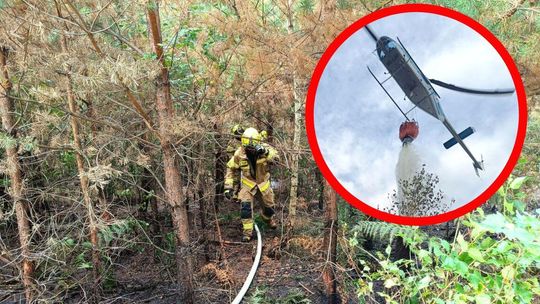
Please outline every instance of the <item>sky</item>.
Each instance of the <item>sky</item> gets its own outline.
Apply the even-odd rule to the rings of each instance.
[[[315,132],[323,157],[333,174],[348,191],[363,202],[380,209],[390,204],[388,196],[396,187],[395,171],[401,145],[398,135],[399,126],[404,120],[403,116],[368,72],[367,64],[380,80],[387,78],[386,70],[375,54],[375,44],[363,27],[346,40],[334,54],[323,72],[316,94],[314,109]],[[449,200],[456,200],[451,209],[467,204],[489,187],[504,168],[511,153],[517,133],[518,119],[518,104],[516,94],[495,96],[466,94],[434,86],[441,97],[440,103],[446,116],[458,133],[470,126],[477,131],[464,141],[478,160],[483,156],[485,169],[476,176],[471,159],[458,144],[446,151],[442,144],[452,137],[441,122],[419,109],[414,109],[410,114],[419,124],[420,129],[419,136],[413,143],[428,171],[439,176],[439,187]],[[447,17],[426,13],[402,13],[377,20],[369,25],[379,37],[385,35],[395,40],[399,38],[426,76],[460,86],[483,89],[514,88],[509,71],[500,56],[487,40],[467,26]],[[404,110],[410,110],[413,106],[392,78],[383,85]]]

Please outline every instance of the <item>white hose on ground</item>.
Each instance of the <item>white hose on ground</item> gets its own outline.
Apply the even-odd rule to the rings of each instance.
[[[232,302],[232,304],[239,304],[247,292],[252,282],[257,271],[261,256],[262,252],[262,240],[260,232],[258,227],[255,223],[254,225],[257,235],[257,250],[255,259],[248,275],[241,289],[237,295]]]

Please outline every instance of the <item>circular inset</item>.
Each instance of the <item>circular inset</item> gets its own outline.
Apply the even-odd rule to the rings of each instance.
[[[382,9],[362,18],[343,31],[327,48],[316,67],[307,93],[306,122],[308,140],[316,162],[324,176],[338,193],[353,206],[374,217],[390,222],[411,225],[428,225],[451,220],[472,210],[484,202],[499,189],[510,174],[518,159],[525,137],[527,111],[524,87],[512,58],[495,36],[474,20],[458,12],[434,5],[410,4]]]

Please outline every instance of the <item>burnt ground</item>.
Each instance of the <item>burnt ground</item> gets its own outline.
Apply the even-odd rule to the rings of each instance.
[[[268,303],[298,303],[303,300],[309,300],[313,303],[325,302],[322,289],[320,248],[322,241],[322,214],[318,212],[307,212],[300,210],[298,215],[300,219],[294,236],[280,249],[281,228],[275,231],[267,230],[263,222],[257,221],[261,230],[263,241],[263,255],[255,278],[245,298],[244,303],[251,303],[263,299]],[[141,230],[128,237],[138,241],[134,246],[126,246],[122,242],[110,244],[109,254],[111,263],[106,263],[101,303],[177,303],[175,280],[176,270],[172,245],[168,244],[167,237],[158,239],[150,227],[145,230],[149,237],[145,237]],[[256,247],[256,239],[247,244],[240,243],[241,229],[238,206],[230,201],[220,206],[219,221],[222,233],[224,258],[220,256],[220,248],[214,226],[209,224],[205,230],[208,238],[208,255],[204,253],[204,243],[200,240],[203,231],[197,218],[199,210],[193,209],[195,229],[193,230],[194,252],[196,257],[195,274],[196,303],[230,303],[241,287],[252,265]],[[71,269],[70,275],[64,278],[55,277],[42,286],[46,291],[41,290],[40,297],[54,303],[83,303],[88,301],[87,296],[92,289],[91,269],[78,269],[73,260],[67,259],[67,264],[62,267]],[[18,278],[18,270],[14,267],[8,267],[0,260],[0,303],[24,303],[23,289]],[[151,215],[141,215],[135,206],[122,205],[110,211],[118,218],[126,218],[130,215],[151,224]],[[17,248],[16,224],[3,230],[10,233],[1,235],[9,248]],[[162,235],[172,234],[172,224],[165,218],[161,220]],[[283,206],[278,206],[278,217],[283,217]],[[169,213],[162,210],[159,215],[165,216]],[[255,215],[260,211],[256,204]],[[209,212],[209,217],[213,217],[213,213]]]
[[[254,280],[245,298],[244,303],[310,303],[325,303],[326,299],[323,290],[321,275],[324,263],[322,243],[323,213],[313,208],[300,208],[294,236],[284,243],[280,251],[281,228],[275,231],[267,230],[263,222],[257,221],[262,233],[263,243],[263,255]],[[101,303],[177,303],[175,279],[176,270],[172,247],[168,245],[166,240],[153,237],[154,244],[143,242],[137,246],[115,251],[111,255],[113,263],[106,270],[103,294]],[[220,207],[219,218],[222,233],[224,258],[220,256],[220,248],[214,227],[209,225],[205,230],[208,238],[208,255],[204,253],[204,247],[194,234],[193,242],[198,244],[194,250],[197,258],[195,270],[196,303],[230,303],[241,287],[252,265],[256,247],[256,239],[247,244],[240,243],[241,227],[237,205],[233,203],[225,203]],[[56,297],[56,302],[69,303],[87,302],[84,293],[91,290],[91,272],[86,270],[78,270],[76,280],[81,282]],[[11,294],[10,298],[1,298],[0,303],[21,303],[22,288],[15,279],[10,282]],[[338,284],[338,289],[342,297],[342,303],[359,303],[354,293],[354,286],[346,288]],[[129,213],[147,222],[151,222],[150,216],[146,217],[125,206],[113,212],[120,218],[125,218]],[[366,303],[385,303],[376,293],[366,298]],[[163,218],[162,235],[172,232],[172,225]],[[342,273],[337,275],[340,282],[347,281],[351,282],[359,278],[347,277],[347,273]],[[382,290],[382,282],[373,282],[375,292]],[[446,236],[445,226],[436,228],[441,237]],[[384,250],[385,245],[378,244],[369,251],[379,251]],[[193,232],[202,232],[199,222]],[[278,209],[278,217],[283,218],[283,212]],[[16,241],[15,234],[9,237]],[[162,215],[168,214],[163,210]]]
[[[323,214],[318,209],[299,207],[297,227],[294,236],[280,248],[281,230],[270,231],[259,221],[263,239],[263,255],[255,278],[245,298],[244,303],[308,303],[325,303],[321,274],[324,265],[322,244],[323,222]],[[118,250],[112,250],[111,258],[113,262],[106,271],[103,294],[101,303],[177,303],[175,280],[176,270],[172,247],[168,245],[166,239],[160,239],[153,235],[150,228],[146,230],[154,244],[141,237],[141,232],[136,236],[141,242],[135,246]],[[241,287],[252,265],[255,251],[256,241],[246,244],[240,243],[241,229],[238,207],[235,203],[224,203],[220,208],[218,219],[222,233],[224,257],[220,256],[220,248],[214,226],[209,224],[205,230],[208,238],[208,255],[204,251],[205,246],[199,238],[203,230],[197,220],[195,225],[193,242],[197,244],[194,250],[196,258],[195,273],[196,303],[230,303]],[[91,291],[91,274],[89,270],[79,269],[73,277],[64,280],[77,283],[57,294],[52,302],[63,303],[79,303],[87,301],[83,293]],[[0,303],[22,303],[22,287],[17,279],[17,269],[0,261]],[[348,272],[346,261],[338,256],[341,268],[338,272],[338,290],[342,297],[342,303],[359,303],[358,299],[354,292],[354,286],[342,286],[344,282],[352,283],[358,278]],[[421,229],[430,235],[452,240],[456,228],[453,222]],[[129,213],[149,223],[153,220],[149,214],[147,219],[132,207],[124,206],[113,212],[120,218],[126,218]],[[16,224],[2,230],[10,233],[1,235],[9,248],[16,248],[17,244]],[[375,292],[383,290],[382,282],[373,282],[374,294],[366,296],[365,303],[385,303]],[[166,219],[161,219],[163,231],[161,235],[171,234],[172,226]],[[384,251],[386,244],[376,242],[369,252]],[[486,213],[493,212],[493,204],[487,203],[483,207]],[[278,206],[278,217],[283,218],[282,206]],[[46,287],[51,291],[57,287],[51,285]],[[43,296],[50,299],[53,293],[48,293]],[[160,215],[165,216],[167,212],[163,209]],[[193,214],[197,215],[198,209],[193,209]],[[213,217],[213,213],[209,211],[209,216]],[[68,263],[67,267],[74,267]],[[395,246],[394,253],[398,251]]]
[[[256,222],[260,228],[263,242],[263,252],[257,273],[245,298],[244,303],[256,302],[265,299],[263,303],[286,302],[294,303],[303,299],[309,300],[313,303],[325,303],[322,285],[319,252],[318,252],[321,242],[320,236],[310,237],[299,233],[280,248],[281,228],[274,231],[266,229],[266,225],[256,218]],[[241,226],[236,204],[227,204],[223,215],[220,224],[223,234],[225,258],[211,261],[203,267],[202,275],[208,279],[200,288],[204,291],[199,293],[201,303],[230,303],[242,286],[252,266],[257,242],[254,238],[251,243],[245,244],[239,243],[241,236]],[[303,231],[305,225],[315,221],[322,225],[322,217],[309,215],[309,219],[300,222],[297,229]],[[278,212],[277,217],[282,217],[282,212]],[[254,214],[258,213],[257,207]],[[215,250],[220,250],[217,246]]]
[[[325,303],[322,286],[317,248],[321,242],[319,237],[303,237],[295,238],[290,242],[293,246],[288,246],[276,253],[281,235],[280,229],[275,231],[267,230],[264,224],[257,219],[263,239],[263,252],[256,276],[245,298],[243,303],[252,303],[264,299],[268,303],[282,302],[307,299],[314,303]],[[203,251],[204,246],[200,245],[194,250],[199,251],[195,274],[196,303],[230,303],[242,286],[252,266],[257,244],[256,239],[249,243],[241,243],[241,225],[236,204],[226,203],[220,210],[220,227],[222,232],[224,257],[221,257],[217,234],[214,229],[207,229],[209,239],[214,241],[209,242],[208,262]],[[158,249],[147,246],[143,252],[129,252],[118,258],[118,262],[114,268],[115,287],[106,293],[103,303],[177,303],[175,291],[175,268],[173,259],[168,254],[160,254]],[[313,245],[309,245],[310,240]]]

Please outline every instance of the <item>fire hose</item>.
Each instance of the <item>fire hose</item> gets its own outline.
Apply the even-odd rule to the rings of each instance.
[[[239,304],[242,300],[249,288],[254,278],[259,265],[260,260],[262,252],[262,240],[260,232],[258,227],[255,223],[254,227],[257,234],[257,249],[255,258],[253,264],[247,277],[242,287],[237,295],[232,302],[232,304]]]

